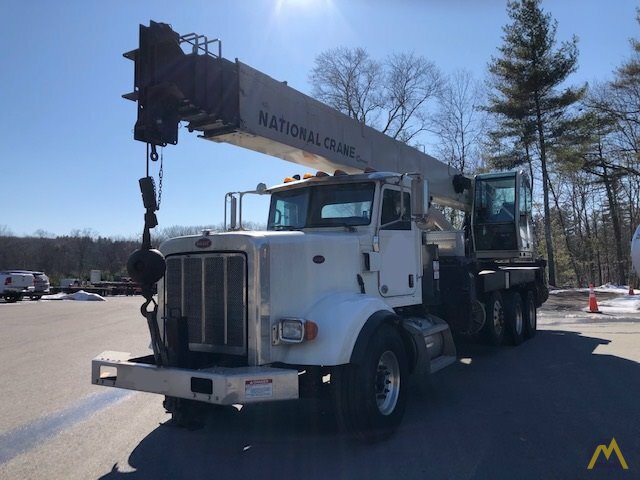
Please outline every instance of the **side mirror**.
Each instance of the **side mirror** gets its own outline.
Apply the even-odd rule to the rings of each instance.
[[[230,229],[232,230],[236,230],[237,228],[237,199],[235,196],[231,196],[230,201]]]
[[[413,175],[411,183],[411,212],[416,220],[424,219],[426,217],[429,207],[428,203],[429,201],[428,183],[422,175]]]

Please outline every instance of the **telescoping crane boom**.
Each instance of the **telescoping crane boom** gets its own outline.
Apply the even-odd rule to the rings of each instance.
[[[138,102],[138,118],[135,128],[135,139],[155,145],[177,144],[179,121],[188,122],[187,130],[201,132],[203,138],[218,142],[226,142],[319,170],[331,172],[338,169],[350,173],[359,173],[369,168],[381,171],[422,173],[429,181],[430,193],[435,203],[469,211],[472,199],[463,190],[469,183],[458,171],[444,163],[355,120],[340,112],[239,61],[232,62],[220,56],[220,49],[210,50],[212,42],[201,36],[191,34],[181,37],[167,25],[152,22],[150,27],[140,25],[140,47],[124,56],[136,61],[135,89],[124,97]],[[185,54],[180,43],[192,46],[191,54]]]
[[[151,248],[149,229],[157,224],[155,191],[150,177],[140,179],[146,213],[142,249],[132,254],[127,265],[132,276],[142,283],[146,302],[142,309],[151,333],[153,355],[132,359],[128,353],[107,351],[92,360],[93,384],[165,394],[165,407],[179,423],[192,423],[203,403],[221,406],[298,398],[329,389],[341,427],[363,440],[378,440],[388,437],[401,422],[407,400],[409,375],[421,380],[457,360],[452,331],[465,335],[480,334],[495,347],[509,339],[516,345],[536,334],[536,310],[547,298],[544,260],[535,258],[530,226],[531,196],[528,179],[522,172],[505,172],[467,177],[434,158],[386,136],[240,62],[223,59],[219,42],[196,34],[180,36],[167,25],[153,22],[140,28],[140,47],[124,55],[135,62],[135,86],[125,98],[138,102],[134,138],[147,143],[153,157],[156,147],[177,143],[179,122],[206,139],[236,145],[321,170],[257,192],[272,195],[266,232],[254,232],[232,227],[228,232],[181,237],[165,241],[157,252]],[[465,211],[465,228],[457,230],[431,207],[431,202]]]

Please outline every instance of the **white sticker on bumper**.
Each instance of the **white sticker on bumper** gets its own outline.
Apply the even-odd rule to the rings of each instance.
[[[255,380],[245,380],[245,398],[249,399],[262,398],[267,398],[273,396],[273,383],[272,379],[259,379]]]

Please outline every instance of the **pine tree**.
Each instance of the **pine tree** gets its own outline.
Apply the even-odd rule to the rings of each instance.
[[[492,59],[489,65],[493,90],[489,97],[488,110],[498,116],[499,128],[493,135],[508,141],[524,150],[524,154],[516,155],[510,168],[525,162],[531,163],[535,154],[541,166],[544,212],[544,226],[549,278],[549,284],[556,284],[556,271],[552,238],[549,181],[549,145],[555,141],[568,108],[584,95],[586,87],[565,89],[559,93],[556,88],[577,68],[578,49],[576,36],[556,48],[557,22],[540,8],[540,0],[518,0],[509,2],[507,8],[511,23],[503,27],[503,45],[499,48],[500,56]]]

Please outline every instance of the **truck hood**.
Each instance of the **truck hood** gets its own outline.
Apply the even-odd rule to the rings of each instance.
[[[224,251],[242,251],[247,252],[269,246],[278,247],[288,247],[292,248],[291,254],[306,252],[310,254],[317,250],[319,254],[326,252],[328,247],[332,250],[346,248],[353,254],[352,248],[358,248],[360,244],[360,234],[353,232],[319,232],[285,231],[278,232],[272,231],[248,231],[244,232],[233,232],[215,233],[207,235],[178,237],[163,242],[158,249],[166,256],[177,254],[193,254]]]
[[[247,261],[248,289],[250,316],[257,312],[255,321],[263,322],[263,334],[270,335],[270,320],[288,317],[304,318],[305,314],[317,303],[337,292],[360,294],[359,275],[362,271],[361,239],[367,234],[355,232],[303,232],[299,231],[279,232],[238,232],[176,238],[163,243],[160,248],[165,256],[205,256],[209,254],[244,253]]]

